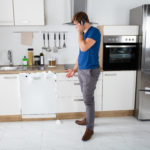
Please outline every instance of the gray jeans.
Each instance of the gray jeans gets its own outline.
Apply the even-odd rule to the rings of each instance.
[[[95,129],[94,128],[95,109],[94,95],[94,91],[96,87],[96,84],[100,74],[100,69],[98,68],[96,69],[88,69],[82,70],[78,69],[78,76],[80,83],[81,89],[83,96],[84,103],[86,108],[86,118],[87,128],[91,130]]]

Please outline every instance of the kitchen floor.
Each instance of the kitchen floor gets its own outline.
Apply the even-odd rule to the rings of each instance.
[[[75,120],[62,120],[61,122],[57,121],[44,121],[22,122],[0,122],[0,150],[92,150],[134,150],[150,150],[150,121],[139,121],[133,117],[112,117],[110,118],[96,118],[95,123],[95,133],[90,141],[85,142],[81,141],[82,136],[85,130],[85,126],[79,126],[74,123]]]

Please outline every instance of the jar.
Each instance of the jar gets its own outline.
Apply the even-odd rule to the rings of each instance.
[[[28,62],[29,66],[32,66],[33,64],[33,48],[29,48],[28,51]]]
[[[34,58],[34,64],[35,66],[40,65],[40,56],[39,55],[35,55]]]
[[[52,67],[56,67],[56,59],[54,58],[50,58],[49,60],[48,58],[48,63],[49,65],[47,66]]]

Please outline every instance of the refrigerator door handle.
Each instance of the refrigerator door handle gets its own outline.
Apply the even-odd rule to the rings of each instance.
[[[146,96],[147,95],[150,95],[150,91],[145,91]]]
[[[150,95],[150,87],[145,87],[145,94]]]
[[[145,87],[146,92],[147,91],[150,91],[150,87]]]
[[[145,89],[139,91],[143,91],[146,95],[150,95],[150,87],[145,87]]]

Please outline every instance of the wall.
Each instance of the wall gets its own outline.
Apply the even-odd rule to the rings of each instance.
[[[88,0],[88,13],[90,17],[90,19],[99,23],[99,24],[108,25],[124,25],[129,24],[129,17],[130,9],[140,6],[143,4],[150,4],[150,0]]]
[[[66,40],[67,48],[63,49],[60,49],[58,53],[56,54],[52,53],[44,52],[45,56],[45,61],[46,65],[48,63],[47,59],[52,55],[57,58],[57,63],[60,64],[73,63],[76,61],[78,54],[78,48],[77,33],[74,26],[62,25],[64,24],[62,24],[64,17],[66,22],[70,16],[64,14],[69,14],[69,0],[59,0],[55,0],[55,2],[52,0],[45,0],[45,11],[46,15],[47,25],[43,27],[39,26],[31,27],[26,27],[24,26],[22,27],[0,26],[0,65],[8,65],[7,52],[10,48],[13,52],[13,62],[18,65],[22,64],[22,59],[24,55],[27,55],[27,48],[32,47],[34,48],[34,55],[38,54],[42,51],[41,47],[43,46],[42,35],[42,31],[67,31],[66,36]],[[127,25],[129,22],[129,11],[130,9],[145,3],[150,3],[150,0],[88,0],[88,13],[90,20],[98,23],[101,25]],[[21,34],[19,33],[14,33],[17,31],[35,31],[34,34],[33,42],[32,46],[27,46],[21,45]],[[51,33],[50,40],[50,44],[52,48],[53,46],[53,34]],[[54,8],[56,8],[58,4],[62,7],[59,9],[54,14]],[[53,24],[53,19],[55,19],[55,17],[58,22],[62,22],[59,24],[57,23]],[[54,18],[49,18],[49,17],[52,12],[53,14]],[[68,2],[64,4],[61,2],[63,1]],[[61,16],[60,18],[57,16]]]

